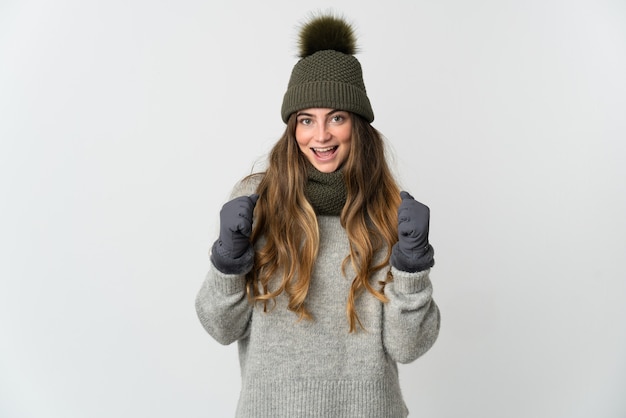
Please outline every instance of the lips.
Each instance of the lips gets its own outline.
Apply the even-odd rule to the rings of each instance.
[[[317,157],[321,159],[327,159],[332,157],[335,153],[338,148],[338,146],[329,146],[331,147],[315,148],[311,148],[312,151],[316,156]]]

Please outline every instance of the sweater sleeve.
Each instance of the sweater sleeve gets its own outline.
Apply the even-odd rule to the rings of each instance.
[[[430,269],[412,273],[401,271],[392,266],[393,281],[385,286],[385,293],[389,300],[384,306],[383,317],[383,343],[386,351],[394,361],[401,363],[410,363],[428,351],[437,339],[440,325],[440,312],[432,296],[433,290],[429,275]]]
[[[211,249],[209,268],[208,272],[195,300],[195,306],[198,317],[205,330],[217,341],[222,344],[227,345],[246,336],[252,312],[252,307],[248,300],[246,290],[246,275],[253,267],[254,250],[251,246],[249,251],[241,257],[245,261],[236,260],[230,265],[225,264],[219,257],[215,257]],[[247,195],[255,192],[260,180],[260,176],[252,176],[237,183],[231,192],[230,199],[240,196]]]
[[[246,336],[248,332],[248,328],[252,311],[252,307],[247,298],[246,291],[245,274],[226,274],[221,272],[211,263],[208,273],[196,297],[195,305],[198,318],[205,329],[215,340],[225,346]]]

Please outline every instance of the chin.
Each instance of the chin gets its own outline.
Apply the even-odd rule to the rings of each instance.
[[[314,167],[319,171],[323,173],[330,173],[334,172],[338,170],[339,166],[333,165],[325,165],[313,164]]]

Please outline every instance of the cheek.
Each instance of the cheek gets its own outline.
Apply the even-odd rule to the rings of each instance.
[[[296,142],[298,146],[298,147],[301,151],[305,151],[307,147],[305,142],[301,141],[296,138]]]
[[[350,141],[349,141],[344,144],[343,145],[343,161],[347,160],[351,152],[351,145]]]
[[[296,141],[298,145],[301,149],[306,146],[308,142],[305,138],[301,129],[296,128],[295,132],[294,133]]]
[[[342,144],[349,146],[351,143],[352,136],[352,132],[351,128],[346,128],[342,133],[340,137],[341,139]]]

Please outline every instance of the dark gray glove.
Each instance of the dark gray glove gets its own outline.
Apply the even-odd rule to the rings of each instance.
[[[220,232],[219,239],[214,243],[212,251],[212,261],[220,271],[226,273],[239,274],[251,267],[253,259],[253,249],[249,238],[252,232],[253,212],[258,196],[256,193],[249,196],[240,196],[224,204],[220,212]]]
[[[249,240],[252,231],[253,211],[259,195],[254,194],[250,196],[240,196],[224,204],[220,212],[220,230],[218,251],[221,256],[231,258],[239,258],[244,254],[251,244]]]
[[[430,212],[429,208],[416,200],[405,190],[400,193],[402,200],[398,210],[398,241],[393,248],[390,262],[393,266],[402,271],[413,272],[424,270],[431,267],[434,263],[434,252],[428,241]]]

